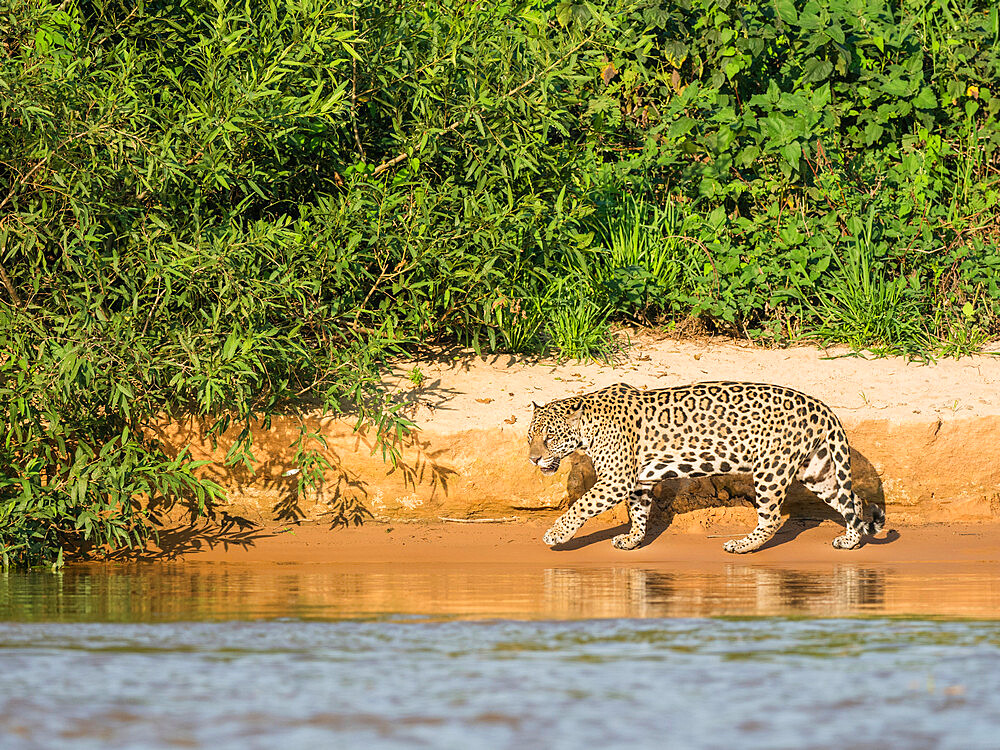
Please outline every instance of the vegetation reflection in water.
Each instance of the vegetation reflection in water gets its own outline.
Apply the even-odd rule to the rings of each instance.
[[[421,616],[443,619],[461,618],[562,619],[733,616],[811,616],[832,617],[917,615],[993,618],[1000,614],[1000,572],[988,566],[915,565],[887,568],[841,565],[811,565],[792,568],[735,564],[707,568],[685,567],[538,568],[513,565],[471,565],[459,569],[436,566],[352,565],[348,566],[201,564],[73,565],[62,571],[5,572],[0,578],[0,620],[140,622],[279,618],[340,619]]]

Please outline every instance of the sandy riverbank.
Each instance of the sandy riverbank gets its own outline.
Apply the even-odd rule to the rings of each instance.
[[[595,479],[587,457],[575,456],[554,477],[543,477],[526,459],[524,438],[534,401],[543,402],[624,381],[643,389],[710,380],[741,380],[781,383],[815,395],[833,408],[845,425],[852,447],[855,488],[864,501],[884,504],[891,524],[1000,520],[1000,357],[989,355],[922,363],[893,358],[867,360],[842,350],[813,348],[765,349],[729,340],[681,341],[638,335],[614,364],[545,361],[505,356],[482,357],[460,352],[414,362],[399,362],[385,382],[419,430],[401,444],[398,465],[388,466],[369,435],[354,433],[354,420],[317,414],[274,418],[270,428],[254,430],[255,471],[222,466],[231,435],[211,446],[196,420],[164,420],[155,433],[175,451],[187,445],[194,458],[212,461],[203,471],[226,488],[230,497],[220,510],[261,525],[277,521],[370,518],[388,523],[411,521],[435,522],[440,518],[544,518],[576,499]],[[711,531],[719,524],[752,520],[752,488],[746,478],[727,477],[663,482],[656,490],[660,508],[670,514],[669,529]],[[302,428],[322,435],[327,445],[311,442],[333,466],[319,490],[300,493],[294,444]],[[832,518],[827,508],[795,484],[784,510],[794,518]],[[609,512],[608,523],[625,518],[619,509]]]
[[[404,566],[415,562],[457,566],[480,563],[543,566],[578,565],[622,566],[639,565],[793,564],[916,565],[943,563],[1000,565],[1000,522],[936,524],[913,526],[888,525],[886,530],[857,550],[835,550],[830,543],[841,530],[834,521],[812,522],[788,521],[769,544],[754,554],[732,556],[721,548],[726,538],[748,532],[751,527],[729,522],[719,524],[709,533],[654,531],[641,548],[630,551],[615,550],[609,539],[623,530],[623,525],[591,520],[576,538],[562,548],[548,548],[540,539],[548,524],[537,519],[507,523],[369,523],[359,527],[332,529],[323,523],[273,524],[241,530],[210,525],[196,528],[178,527],[161,535],[161,548],[150,552],[146,559],[172,559],[193,562],[326,563],[392,563]]]

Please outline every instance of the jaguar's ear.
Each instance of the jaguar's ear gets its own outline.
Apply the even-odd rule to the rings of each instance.
[[[583,408],[583,403],[581,400],[578,405],[572,408],[567,415],[567,421],[573,429],[579,429]]]
[[[535,410],[537,410],[543,408],[542,405],[537,404],[535,401],[532,401],[532,405]]]

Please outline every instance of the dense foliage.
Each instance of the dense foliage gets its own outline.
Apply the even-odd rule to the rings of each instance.
[[[150,530],[149,508],[183,499],[201,507],[219,493],[185,456],[166,456],[146,428],[159,413],[196,413],[215,434],[236,424],[245,430],[227,460],[254,464],[248,426],[279,411],[308,405],[356,413],[388,446],[407,424],[378,387],[385,355],[429,343],[455,343],[487,349],[589,356],[607,352],[609,322],[628,319],[665,324],[695,316],[714,329],[776,341],[805,336],[916,356],[974,350],[996,327],[1000,303],[998,224],[1000,29],[996,5],[986,0],[838,0],[537,2],[270,0],[7,0],[0,12],[0,411],[0,549],[4,565],[50,559],[82,543],[109,550],[141,542]],[[311,448],[322,438],[304,433],[298,446],[303,464],[322,466]]]

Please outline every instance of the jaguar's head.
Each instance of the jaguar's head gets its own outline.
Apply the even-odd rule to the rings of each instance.
[[[579,398],[572,398],[543,405],[533,404],[534,408],[533,418],[528,430],[529,460],[539,468],[544,475],[554,474],[558,468],[561,460],[582,446],[580,426],[583,403]]]

